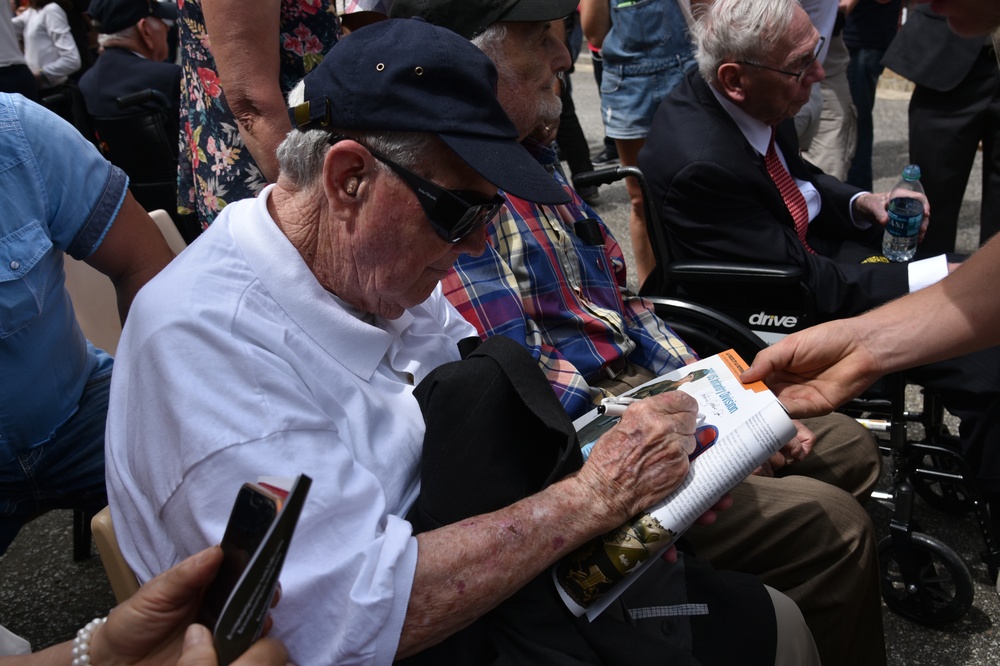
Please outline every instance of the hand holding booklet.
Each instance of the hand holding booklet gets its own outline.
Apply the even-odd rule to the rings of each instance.
[[[699,406],[695,450],[691,455],[690,470],[684,482],[661,502],[615,529],[581,546],[554,565],[552,575],[561,598],[575,615],[586,614],[591,621],[632,583],[646,566],[675,540],[726,493],[760,466],[795,436],[795,426],[777,399],[761,382],[742,384],[738,379],[747,366],[732,349],[652,380],[612,401],[612,408],[596,409],[573,422],[585,457],[598,439],[620,421],[621,405],[667,391],[681,390],[695,398]]]

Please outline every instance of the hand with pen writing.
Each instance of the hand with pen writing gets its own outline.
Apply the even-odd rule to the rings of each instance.
[[[655,504],[679,486],[686,476],[689,468],[688,456],[694,449],[698,402],[686,393],[675,391],[642,399],[629,404],[616,427],[606,433],[597,441],[579,474],[590,482],[597,496],[623,521]]]
[[[655,436],[665,438],[670,456],[668,464],[669,483],[660,496],[652,500],[642,500],[628,517],[647,509],[679,486],[687,475],[691,460],[699,449],[698,439],[700,432],[714,427],[704,425],[705,417],[699,412],[696,399],[681,391],[671,391],[640,398],[626,396],[606,398],[598,409],[601,414],[622,417],[616,427],[607,433],[596,443],[587,460],[588,464],[595,460],[594,456],[609,437],[619,431],[633,433],[644,426],[647,418],[658,420],[661,427],[661,432],[652,431]],[[733,501],[728,493],[721,497],[717,503],[695,522],[702,524],[714,524],[718,512],[729,508]],[[672,545],[660,556],[671,563],[677,559],[676,550]]]

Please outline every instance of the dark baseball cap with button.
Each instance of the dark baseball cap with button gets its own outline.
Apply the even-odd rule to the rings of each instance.
[[[536,22],[560,19],[575,11],[579,0],[395,0],[389,14],[394,17],[421,17],[433,24],[448,28],[470,40],[485,31],[489,26],[498,21],[515,22]]]
[[[437,136],[479,175],[511,195],[542,204],[567,203],[571,198],[548,172],[520,145],[517,130],[496,98],[497,73],[491,61],[470,42],[450,30],[416,19],[388,19],[353,31],[331,48],[321,63],[304,78],[304,102],[288,111],[294,128],[321,129],[332,132],[356,130],[369,132],[390,131],[429,133]]]
[[[156,0],[91,0],[87,12],[93,21],[98,32],[104,34],[114,34],[134,25],[144,18],[151,16],[168,20],[176,20],[178,16],[177,4],[170,2],[160,2]]]

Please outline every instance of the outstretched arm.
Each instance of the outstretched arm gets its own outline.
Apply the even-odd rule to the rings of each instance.
[[[995,238],[941,282],[857,317],[826,323],[792,335],[758,354],[751,368],[743,377],[744,381],[764,380],[773,389],[794,417],[826,413],[857,395],[883,374],[972,352],[1000,343],[1000,301],[995,298],[990,286],[1000,284],[1000,238]]]
[[[817,416],[828,413],[860,393],[885,372],[874,354],[860,340],[860,317],[814,326],[784,339],[759,353],[751,367],[741,378],[745,382],[763,380],[776,394],[793,417]]]

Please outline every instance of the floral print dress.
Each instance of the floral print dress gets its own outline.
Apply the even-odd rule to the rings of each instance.
[[[266,179],[244,145],[235,119],[224,99],[205,24],[200,0],[178,0],[182,69],[180,123],[180,148],[178,178],[178,213],[183,214],[196,213],[202,228],[207,228],[227,203],[255,196],[267,185]],[[280,85],[284,95],[307,73],[313,69],[336,42],[340,34],[339,22],[333,0],[281,0],[280,44]]]

